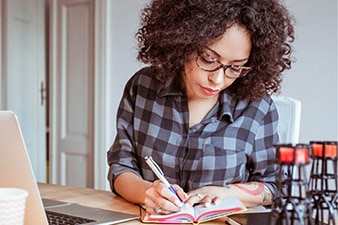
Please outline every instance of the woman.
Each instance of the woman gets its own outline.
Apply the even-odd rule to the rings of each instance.
[[[137,34],[139,45],[138,59],[149,66],[138,71],[128,82],[121,100],[117,116],[117,136],[107,155],[110,168],[108,178],[113,192],[134,203],[144,205],[149,213],[171,213],[179,210],[182,206],[181,199],[188,208],[196,203],[211,204],[228,197],[238,197],[246,206],[266,205],[271,204],[276,188],[275,181],[276,169],[274,144],[278,143],[278,135],[276,130],[278,115],[274,104],[269,96],[279,90],[283,71],[291,67],[291,43],[295,37],[290,15],[284,6],[277,0],[154,0],[144,10],[142,16],[142,25]],[[144,160],[144,156],[152,156],[164,172],[165,176],[175,189],[178,195],[173,194],[153,173]]]

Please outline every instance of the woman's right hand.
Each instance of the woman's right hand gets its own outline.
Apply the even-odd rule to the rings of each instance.
[[[187,194],[177,185],[173,185],[174,188],[178,195],[177,197],[174,193],[172,193],[161,181],[157,180],[151,184],[145,192],[144,198],[143,202],[147,212],[154,214],[167,214],[179,211],[185,203],[183,203],[187,198]]]

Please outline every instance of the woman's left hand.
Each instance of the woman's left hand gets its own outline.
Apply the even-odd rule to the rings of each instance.
[[[195,190],[188,193],[188,197],[186,201],[185,202],[185,206],[187,207],[191,207],[195,205],[196,204],[202,204],[206,207],[207,207],[212,204],[216,204],[219,202],[218,201],[223,197],[216,194],[218,193],[222,193],[222,188],[224,192],[224,187],[210,186],[206,186]]]
[[[252,181],[253,182],[228,184],[224,187],[220,186],[205,186],[195,190],[189,192],[187,200],[185,200],[185,204],[188,208],[196,204],[204,204],[206,207],[211,204],[217,204],[218,201],[229,198],[235,197],[239,199],[244,205],[248,207],[262,205],[268,205],[272,203],[273,196],[270,190],[264,183],[260,182]]]

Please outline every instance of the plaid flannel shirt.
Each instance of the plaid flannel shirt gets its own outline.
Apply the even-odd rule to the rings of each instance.
[[[189,114],[187,98],[185,94],[178,86],[171,82],[166,86],[161,88],[152,76],[152,70],[148,67],[137,72],[127,83],[119,107],[117,115],[117,134],[113,144],[107,153],[109,168],[108,178],[113,191],[114,179],[120,174],[126,172],[132,172],[146,180],[153,181],[158,179],[145,162],[144,157],[150,154],[163,170],[166,177],[170,183],[180,185],[186,192],[207,185],[224,186],[231,183],[254,181],[263,182],[274,194],[276,190],[275,179],[277,168],[274,162],[276,156],[273,144],[278,142],[277,126],[278,114],[272,99],[268,96],[258,101],[239,100],[227,94],[226,90],[220,93],[220,100],[199,124],[189,127]]]

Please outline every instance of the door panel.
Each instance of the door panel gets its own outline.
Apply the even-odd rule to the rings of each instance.
[[[51,11],[52,15],[51,24],[52,29],[51,36],[51,93],[52,97],[51,108],[51,156],[50,160],[51,176],[51,182],[65,185],[69,185],[85,187],[93,187],[93,107],[94,85],[94,51],[93,46],[94,36],[94,4],[93,0],[53,0],[51,4]]]
[[[1,54],[2,56],[2,74],[4,81],[2,84],[3,104],[3,108],[11,110],[15,112],[18,118],[36,179],[41,182],[46,182],[46,153],[45,130],[46,119],[45,114],[45,102],[41,102],[40,89],[40,85],[45,82],[45,43],[44,10],[45,2],[42,0],[8,0],[2,2],[2,34],[3,46]]]

